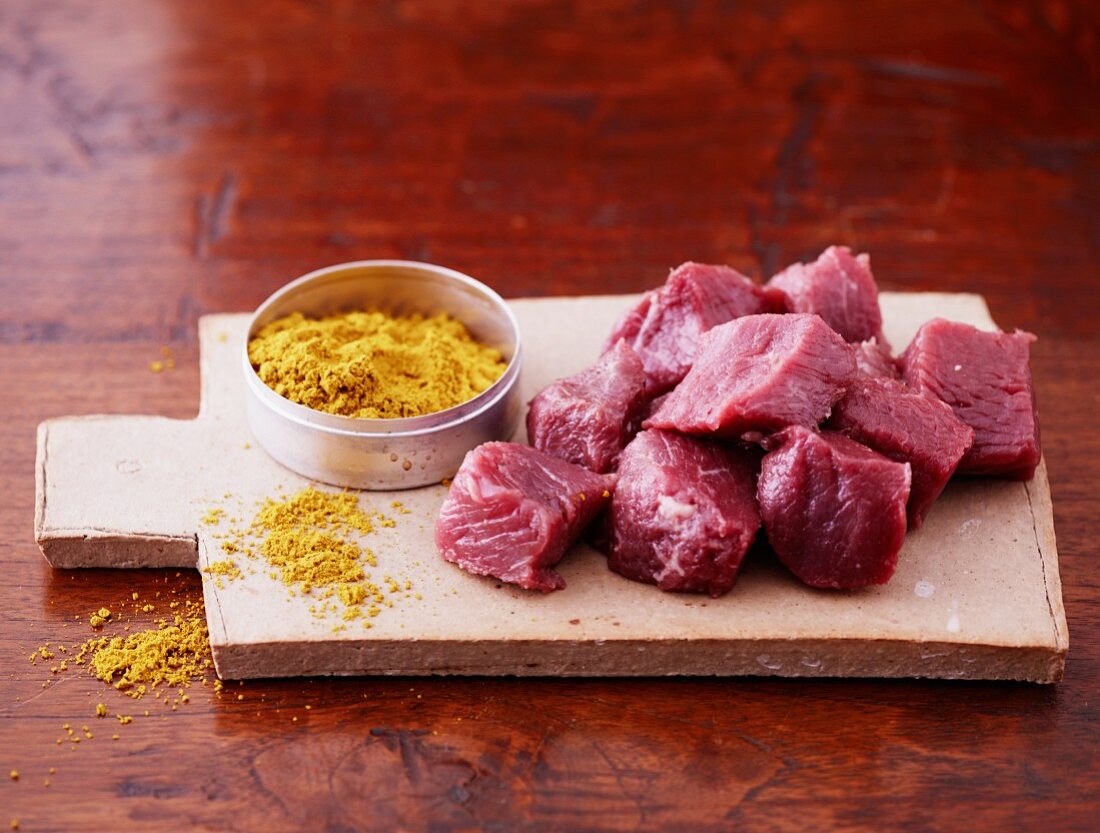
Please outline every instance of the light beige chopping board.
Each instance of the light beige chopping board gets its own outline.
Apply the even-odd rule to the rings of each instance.
[[[331,674],[704,675],[861,676],[1055,681],[1061,678],[1068,643],[1045,464],[1030,483],[978,479],[951,483],[921,529],[908,535],[894,579],[887,586],[856,592],[819,591],[803,586],[773,560],[754,552],[733,591],[719,599],[666,593],[609,572],[600,554],[578,545],[558,567],[569,586],[549,595],[531,593],[467,574],[440,559],[432,541],[434,518],[446,492],[442,486],[395,493],[363,492],[359,503],[393,517],[394,523],[362,538],[379,562],[370,575],[393,577],[400,588],[376,617],[348,621],[309,594],[292,593],[259,558],[236,558],[243,571],[239,578],[202,575],[214,662],[222,678]],[[221,535],[232,517],[246,523],[260,502],[310,485],[269,458],[250,438],[243,407],[242,348],[248,316],[210,315],[200,320],[202,402],[198,419],[185,421],[143,416],[99,416],[43,422],[38,433],[36,539],[54,567],[205,566],[224,559]],[[525,344],[524,393],[526,400],[550,381],[590,365],[613,321],[637,296],[513,300]],[[908,342],[920,323],[936,315],[994,329],[983,299],[971,294],[882,294],[886,336],[897,349]],[[200,522],[216,507],[227,512],[221,527]],[[390,505],[397,499],[410,511],[401,515]]]

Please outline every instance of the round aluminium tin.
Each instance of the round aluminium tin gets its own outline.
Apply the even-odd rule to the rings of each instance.
[[[522,358],[519,325],[501,297],[487,286],[455,270],[413,261],[377,260],[347,263],[316,270],[284,286],[260,305],[250,321],[243,356],[247,418],[256,440],[276,460],[299,475],[334,485],[371,490],[407,489],[440,482],[454,474],[468,450],[486,441],[510,439],[520,416],[518,381]],[[247,343],[266,323],[294,312],[317,316],[361,309],[380,309],[395,315],[447,313],[462,322],[479,342],[498,348],[508,363],[504,374],[481,394],[452,408],[421,416],[391,419],[363,419],[324,413],[288,400],[260,381],[248,358]]]

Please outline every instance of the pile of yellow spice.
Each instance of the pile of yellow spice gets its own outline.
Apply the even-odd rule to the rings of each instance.
[[[213,667],[207,625],[201,615],[175,616],[172,621],[162,620],[157,628],[109,638],[104,637],[86,642],[77,657],[78,661],[87,654],[90,665],[96,677],[135,697],[140,697],[150,689],[162,685],[179,689],[190,686],[192,680],[204,678],[206,672]]]
[[[475,340],[461,322],[446,314],[399,316],[375,310],[348,312],[313,319],[297,312],[266,324],[248,344],[249,360],[262,382],[289,400],[319,411],[357,418],[385,419],[418,416],[444,410],[471,399],[491,386],[503,373],[507,364],[499,351]]]
[[[30,653],[31,665],[48,664],[54,678],[81,669],[131,698],[139,699],[148,695],[172,711],[191,701],[187,690],[197,681],[206,686],[213,671],[212,656],[201,602],[185,598],[166,599],[171,618],[161,617],[144,628],[131,631],[131,624],[126,621],[127,608],[134,613],[152,613],[158,606],[142,599],[135,590],[129,599],[98,608],[85,621],[97,633],[109,626],[125,632],[117,635],[97,635],[77,644],[47,643]],[[87,725],[65,723],[61,727],[64,732],[55,742],[74,751],[102,735]],[[134,722],[134,716],[115,712],[113,720],[105,720],[111,740],[120,741],[119,728]],[[95,704],[94,714],[97,719],[109,719],[110,711],[104,702]],[[222,690],[222,683],[215,678],[212,685],[217,694]],[[156,590],[154,600],[161,599],[161,590]],[[171,590],[170,596],[179,596],[179,590]],[[143,715],[148,718],[151,712],[145,708]],[[47,778],[43,786],[51,786]]]
[[[182,689],[189,687],[194,680],[203,680],[213,665],[207,629],[200,603],[188,600],[183,603],[171,602],[170,607],[183,613],[174,613],[171,620],[162,618],[152,628],[112,637],[94,637],[72,647],[43,645],[29,656],[31,663],[54,660],[58,654],[67,655],[50,669],[53,674],[63,673],[73,666],[84,666],[100,680],[135,698],[139,698],[161,685],[178,689],[186,702]],[[105,606],[90,617],[90,626],[99,631],[114,615]],[[141,606],[143,612],[152,611],[152,605]]]
[[[318,619],[330,611],[341,611],[344,621],[376,617],[385,607],[392,607],[395,596],[412,592],[411,582],[386,575],[377,581],[367,569],[379,566],[374,553],[360,543],[360,538],[380,528],[396,526],[394,520],[378,512],[368,512],[361,508],[357,494],[328,492],[309,487],[282,499],[268,499],[261,504],[249,526],[214,534],[227,558],[211,562],[204,570],[218,582],[223,578],[234,579],[242,574],[237,557],[261,557],[273,570],[270,574],[296,593],[308,594],[317,600],[310,609]],[[225,518],[224,512],[211,511],[203,521],[217,526]],[[395,511],[408,511],[396,503]]]

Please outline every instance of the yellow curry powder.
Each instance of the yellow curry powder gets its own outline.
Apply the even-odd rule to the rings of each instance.
[[[295,593],[310,594],[320,602],[310,607],[311,612],[320,619],[330,610],[343,610],[343,620],[377,616],[383,607],[393,606],[389,595],[411,589],[411,583],[398,584],[388,577],[378,584],[368,575],[367,568],[378,567],[374,553],[356,540],[380,527],[395,527],[393,519],[376,512],[367,512],[360,508],[357,494],[331,493],[309,487],[282,499],[267,499],[259,508],[249,528],[220,535],[222,549],[228,555],[261,556],[275,571],[271,574]],[[213,562],[206,571],[232,579],[240,576],[220,565],[233,562]]]
[[[232,580],[242,577],[242,572],[236,563],[231,558],[210,562],[202,571],[208,574],[214,576],[215,583],[218,589],[224,589],[224,584],[221,579],[223,577]]]
[[[393,522],[380,515],[369,515],[360,508],[357,496],[349,493],[328,493],[309,487],[281,501],[268,500],[257,514],[253,524],[253,532],[264,536],[259,550],[269,563],[278,569],[282,583],[306,593],[316,590],[319,598],[328,599],[335,595],[345,607],[345,619],[358,618],[362,604],[378,594],[378,588],[369,581],[363,565],[377,566],[373,552],[364,549],[350,536],[354,533],[365,534],[374,531],[375,523],[392,526]]]
[[[248,345],[249,358],[261,380],[280,395],[315,410],[357,418],[401,418],[434,413],[465,402],[487,389],[503,374],[506,363],[499,351],[476,341],[461,322],[446,314],[395,316],[376,310],[351,312],[312,319],[296,312],[265,325]]]
[[[294,529],[278,528],[269,531],[261,547],[261,551],[270,564],[280,569],[283,583],[292,587],[297,587],[303,592],[310,592],[316,587],[325,587],[336,584],[347,584],[362,581],[365,575],[360,559],[364,552],[358,544],[329,533],[303,528]]]
[[[173,622],[162,621],[158,628],[132,633],[124,637],[91,639],[81,647],[78,662],[87,657],[87,663],[97,678],[134,697],[141,697],[149,690],[161,684],[172,687],[189,686],[193,680],[203,678],[207,670],[213,667],[206,624],[201,615],[187,617],[176,616]]]
[[[114,637],[102,636],[93,637],[78,645],[73,645],[70,660],[51,667],[51,673],[56,675],[69,670],[69,665],[84,667],[100,680],[135,698],[139,698],[161,685],[178,688],[180,697],[175,703],[188,701],[182,690],[196,680],[204,680],[206,673],[214,667],[201,602],[186,600],[182,603],[172,601],[168,607],[181,609],[181,615],[175,615],[172,621],[161,619],[151,628]],[[30,655],[31,664],[36,664],[39,658],[46,660],[57,655],[45,644]],[[96,717],[106,717],[108,708],[102,703],[96,703],[95,710]],[[81,738],[66,725],[71,741],[77,743]],[[134,610],[151,611],[152,605],[139,606],[135,603]],[[105,621],[93,628],[99,631],[109,617],[94,617]],[[69,653],[63,645],[56,648],[58,652]],[[91,734],[85,726],[86,739],[91,740]]]

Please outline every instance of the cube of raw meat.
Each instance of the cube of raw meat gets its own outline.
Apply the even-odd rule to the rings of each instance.
[[[851,348],[815,314],[767,314],[743,317],[716,327],[703,336],[693,368],[650,418],[643,422],[644,426],[732,438],[754,431],[770,432],[793,424],[813,426],[825,419],[856,373]]]
[[[555,382],[545,388],[531,401],[527,417],[528,439],[534,447],[567,461],[597,472],[606,472],[614,469],[621,451],[637,431],[648,401],[645,391],[645,371],[639,358],[625,341],[620,341],[593,366],[575,375]]]
[[[631,579],[656,584],[661,590],[707,593],[714,598],[730,590],[760,524],[755,495],[754,456],[744,450],[661,430],[646,430],[637,435],[622,453],[618,483],[608,514],[608,564],[611,569]]]
[[[946,404],[930,395],[915,391],[897,380],[886,378],[860,378],[855,381],[835,407],[827,426],[896,461],[911,465],[912,481],[907,509],[909,526],[915,528],[920,526],[932,504],[940,494],[973,441],[973,430],[956,417]]]
[[[1012,334],[984,332],[965,324],[934,318],[922,326],[901,358],[903,380],[913,388],[931,393],[949,405],[958,417],[974,430],[973,444],[957,469],[959,473],[993,475],[1022,480],[1031,479],[1041,456],[1039,422],[1029,362],[1029,346],[1037,337],[1021,330]]]
[[[712,327],[740,316],[770,311],[774,308],[776,295],[768,292],[730,267],[687,262],[673,270],[663,286],[649,292],[617,322],[605,344],[605,351],[610,350],[621,338],[629,343],[641,359],[647,375],[647,392],[652,397],[669,390],[680,382],[690,367],[701,335]]]
[[[910,466],[890,460],[842,435],[831,432],[820,433],[800,426],[793,426],[768,438],[769,453],[763,459],[758,484],[759,508],[769,542],[781,561],[804,583],[819,588],[853,589],[887,582],[895,570],[906,529],[906,508],[910,487]]]
[[[516,444],[495,442],[481,445],[467,453],[441,509],[435,528],[435,542],[443,558],[475,574],[492,576],[521,587],[547,592],[565,587],[564,579],[552,569],[591,521],[604,509],[614,487],[614,477],[592,472],[532,448]]]
[[[867,377],[879,377],[896,379],[900,378],[900,373],[895,362],[887,348],[876,339],[872,338],[857,344],[853,344],[852,348],[857,368],[857,375]]]
[[[873,338],[884,344],[877,286],[871,271],[868,254],[853,255],[848,247],[831,246],[823,252],[815,262],[807,264],[795,263],[768,281],[768,288],[779,290],[785,298],[784,309],[789,312],[818,314],[848,342],[860,342]]]

